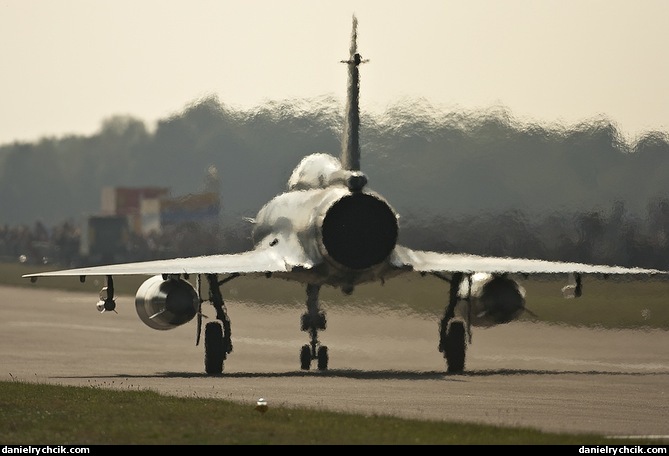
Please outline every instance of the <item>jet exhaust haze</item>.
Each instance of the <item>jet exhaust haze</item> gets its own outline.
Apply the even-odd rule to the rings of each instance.
[[[398,244],[399,225],[397,212],[381,195],[369,189],[367,179],[361,168],[359,136],[360,123],[359,102],[360,80],[359,66],[365,62],[357,51],[357,20],[354,15],[348,59],[342,61],[348,67],[347,107],[340,159],[321,153],[312,154],[301,160],[290,177],[287,190],[273,198],[261,208],[254,220],[253,249],[237,254],[201,256],[80,268],[23,275],[33,281],[40,277],[78,276],[82,282],[88,276],[106,276],[107,285],[101,292],[97,310],[108,314],[116,308],[113,281],[115,275],[145,275],[150,276],[138,289],[135,302],[136,311],[145,325],[158,330],[168,330],[196,319],[196,343],[199,343],[203,322],[202,304],[208,303],[215,309],[216,319],[204,325],[205,370],[209,375],[222,373],[225,359],[233,352],[230,320],[221,287],[244,273],[300,282],[306,288],[306,311],[301,317],[301,329],[309,335],[309,341],[301,347],[299,361],[302,370],[309,370],[315,360],[318,370],[328,370],[329,348],[321,342],[319,335],[326,327],[326,316],[320,307],[319,294],[322,287],[331,286],[350,295],[358,284],[385,281],[404,274],[432,275],[448,283],[443,317],[439,323],[439,351],[444,355],[448,373],[463,373],[472,326],[489,326],[507,323],[516,319],[525,311],[525,291],[514,278],[513,274],[572,274],[576,284],[565,290],[576,298],[582,294],[581,274],[668,274],[660,270],[518,258],[507,258],[415,250]]]

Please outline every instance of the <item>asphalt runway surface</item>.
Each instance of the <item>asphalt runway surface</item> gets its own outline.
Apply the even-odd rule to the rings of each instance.
[[[196,321],[169,331],[156,331],[144,325],[135,313],[133,296],[117,296],[117,313],[98,314],[95,294],[22,288],[0,287],[0,379],[133,390],[148,389],[171,395],[232,400],[254,407],[261,396],[271,406],[306,407],[365,414],[526,427],[554,432],[589,433],[617,436],[669,436],[669,331],[654,330],[600,330],[531,323],[513,323],[492,328],[474,328],[464,375],[446,375],[445,361],[437,349],[437,321],[411,314],[377,309],[347,309],[324,306],[328,318],[326,330],[320,333],[320,341],[329,348],[330,360],[328,372],[299,370],[299,350],[308,340],[308,334],[299,330],[303,306],[265,307],[228,300],[234,348],[220,376],[205,376],[203,345],[195,346]]]

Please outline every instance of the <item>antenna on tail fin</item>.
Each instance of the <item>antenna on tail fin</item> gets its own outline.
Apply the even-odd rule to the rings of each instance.
[[[360,171],[360,156],[359,133],[360,122],[359,113],[359,65],[368,61],[363,59],[357,51],[357,19],[354,14],[352,22],[352,29],[349,59],[340,61],[347,64],[349,70],[347,96],[346,115],[342,143],[341,162],[344,169],[352,171]]]

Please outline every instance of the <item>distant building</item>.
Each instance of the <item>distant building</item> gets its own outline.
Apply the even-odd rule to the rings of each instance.
[[[164,198],[160,199],[160,203],[159,222],[161,229],[172,227],[188,223],[197,223],[210,228],[217,226],[220,213],[220,197],[218,193],[208,192],[204,193],[192,194],[177,198]]]
[[[98,264],[113,263],[124,260],[128,250],[130,236],[128,226],[128,220],[126,216],[118,215],[97,215],[88,217],[86,224],[82,228],[81,233],[79,254],[86,259],[87,265]]]
[[[140,234],[145,232],[143,228],[142,212],[141,212],[143,201],[165,198],[169,197],[169,188],[163,187],[106,187],[102,189],[101,207],[102,215],[126,216],[128,220],[128,226],[133,233]]]
[[[136,188],[122,187],[105,187],[102,192],[102,216],[123,216],[127,218],[128,227],[133,234],[144,235],[154,232],[160,233],[167,229],[190,223],[197,223],[206,228],[215,228],[218,224],[221,207],[220,195],[216,192],[209,191],[177,197],[169,197],[169,188],[157,187],[140,187]]]
[[[168,187],[103,187],[101,198],[101,215],[110,216],[126,216],[128,220],[128,225],[132,233],[139,235],[145,235],[151,233],[160,233],[167,229],[174,228],[187,223],[196,223],[205,228],[217,228],[221,208],[220,189],[220,178],[216,166],[210,165],[206,170],[204,178],[204,191],[179,197],[171,197]]]

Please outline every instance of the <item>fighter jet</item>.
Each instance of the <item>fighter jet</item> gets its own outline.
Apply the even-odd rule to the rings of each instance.
[[[570,274],[575,282],[564,290],[569,296],[581,296],[581,274],[635,274],[639,275],[668,274],[661,270],[517,258],[505,258],[415,250],[398,244],[399,215],[387,200],[368,186],[368,179],[362,171],[359,138],[360,119],[359,98],[361,64],[366,62],[357,51],[357,18],[353,16],[349,57],[343,61],[348,71],[346,115],[340,157],[318,152],[304,157],[294,170],[287,183],[287,188],[264,205],[253,220],[253,249],[242,253],[201,256],[100,266],[26,274],[26,278],[78,276],[83,283],[87,276],[106,276],[106,286],[101,290],[98,311],[109,312],[116,308],[113,277],[121,275],[149,275],[136,292],[135,307],[141,321],[155,330],[169,330],[196,319],[196,345],[201,337],[204,303],[213,306],[217,317],[204,326],[205,371],[209,374],[220,374],[232,349],[231,324],[221,286],[242,275],[264,275],[272,279],[284,279],[303,283],[306,289],[306,311],[301,317],[301,329],[309,334],[308,342],[301,347],[299,359],[301,369],[310,370],[314,361],[318,370],[328,370],[328,347],[320,342],[319,332],[326,329],[326,316],[319,303],[319,293],[322,287],[335,287],[350,295],[359,284],[384,281],[403,275],[433,275],[445,281],[445,309],[438,328],[438,349],[445,358],[447,372],[456,374],[464,372],[467,346],[471,341],[471,326],[488,326],[508,323],[520,317],[525,310],[525,291],[515,276],[533,274]]]

